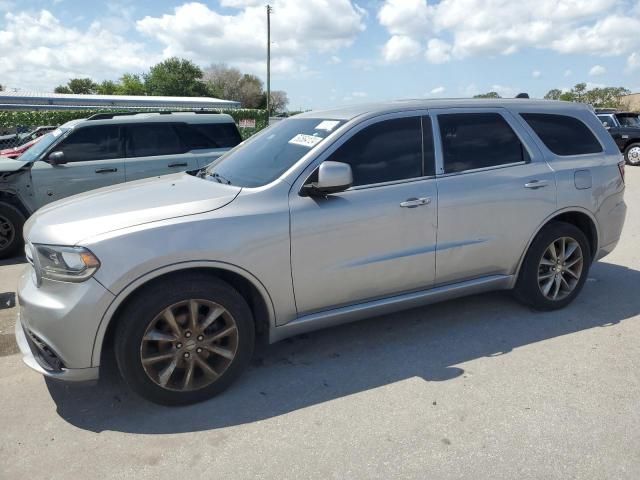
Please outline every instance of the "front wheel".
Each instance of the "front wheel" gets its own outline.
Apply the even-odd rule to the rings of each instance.
[[[628,146],[625,150],[624,156],[627,164],[634,166],[640,165],[640,143],[635,143]]]
[[[562,308],[571,303],[581,290],[587,277],[591,261],[590,245],[584,233],[574,225],[562,222],[553,222],[542,229],[532,243],[527,253],[518,278],[514,292],[517,299],[533,308],[541,310],[553,310]]]
[[[167,405],[180,405],[194,403],[208,399],[223,391],[237,378],[248,365],[253,352],[255,332],[252,314],[246,302],[238,292],[225,282],[209,276],[197,273],[171,277],[168,281],[150,285],[128,305],[119,320],[115,341],[115,353],[120,372],[127,384],[136,392],[152,402]]]
[[[0,259],[8,258],[18,254],[23,244],[23,236],[22,231],[25,221],[24,215],[15,207],[9,204],[0,202]]]

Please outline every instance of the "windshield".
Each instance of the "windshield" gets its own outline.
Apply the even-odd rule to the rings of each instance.
[[[619,115],[617,116],[618,120],[622,126],[631,127],[636,127],[640,126],[640,119],[635,115]]]
[[[43,136],[40,140],[18,157],[19,161],[28,161],[26,162],[37,160],[43,152],[47,150],[60,136],[69,129],[63,129],[59,128]]]
[[[305,118],[301,119],[291,118],[276,123],[238,146],[218,159],[207,168],[205,175],[213,178],[220,182],[243,187],[256,187],[265,185],[276,179],[292,166],[306,154],[320,144],[322,140],[345,122],[337,120],[315,119]]]

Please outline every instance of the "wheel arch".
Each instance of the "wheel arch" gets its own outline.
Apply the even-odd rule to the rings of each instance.
[[[257,334],[267,334],[275,325],[275,313],[272,301],[265,287],[255,276],[243,269],[234,265],[218,262],[211,262],[199,261],[181,263],[168,266],[150,272],[138,278],[129,284],[117,294],[101,319],[94,341],[92,353],[92,367],[100,366],[102,357],[112,343],[115,330],[120,318],[120,314],[130,301],[156,282],[168,280],[186,273],[197,272],[202,272],[225,281],[237,290],[244,297],[253,313]]]
[[[585,235],[589,241],[592,261],[596,258],[599,246],[599,233],[596,219],[590,212],[583,208],[575,206],[566,208],[555,212],[544,220],[538,227],[530,238],[519,260],[517,268],[514,277],[514,284],[518,277],[525,257],[532,243],[542,229],[550,223],[560,221],[572,224],[581,230]]]

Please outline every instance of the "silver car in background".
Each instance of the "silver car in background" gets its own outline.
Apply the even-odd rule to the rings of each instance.
[[[519,99],[404,101],[306,113],[277,123],[226,154],[199,173],[184,173],[109,187],[54,203],[33,214],[24,229],[29,267],[19,283],[20,317],[15,333],[27,364],[47,376],[72,381],[97,380],[106,349],[113,346],[121,375],[132,389],[153,402],[174,405],[202,401],[224,390],[248,365],[258,333],[273,341],[321,328],[470,294],[510,288],[521,301],[541,311],[565,307],[577,297],[592,263],[615,249],[625,220],[624,164],[616,144],[590,109],[580,104]]]

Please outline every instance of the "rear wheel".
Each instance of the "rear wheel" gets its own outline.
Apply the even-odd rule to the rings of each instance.
[[[223,391],[239,376],[249,363],[254,347],[254,326],[251,312],[246,302],[239,293],[226,283],[206,275],[196,274],[186,274],[150,288],[134,299],[124,312],[116,331],[115,350],[118,367],[127,384],[140,395],[153,402],[168,405],[190,404],[208,399]]]
[[[8,258],[18,254],[23,245],[23,235],[22,231],[25,220],[24,216],[15,206],[5,203],[0,203],[0,259]]]
[[[628,165],[636,166],[640,165],[640,143],[635,143],[630,145],[626,148],[624,156],[626,161]]]
[[[524,303],[539,310],[553,310],[565,307],[578,295],[586,280],[591,262],[590,245],[584,233],[574,225],[562,222],[553,222],[541,230],[530,247],[524,260],[514,292],[517,298]]]

